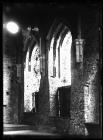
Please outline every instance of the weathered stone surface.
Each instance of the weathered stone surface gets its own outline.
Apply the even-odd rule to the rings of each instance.
[[[4,96],[3,97],[4,101],[3,99],[3,105],[5,105],[3,110],[4,110],[3,114],[4,120],[3,119],[4,123],[17,123],[18,121],[18,96],[19,90],[18,83],[16,77],[16,64],[15,60],[16,60],[14,56],[14,58],[6,56],[7,55],[4,55],[3,64],[4,71],[3,72],[3,80],[4,84],[3,91]]]

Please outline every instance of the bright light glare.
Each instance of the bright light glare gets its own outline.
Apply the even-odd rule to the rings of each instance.
[[[7,23],[6,26],[7,29],[10,33],[15,34],[19,31],[19,27],[15,22],[11,21]]]

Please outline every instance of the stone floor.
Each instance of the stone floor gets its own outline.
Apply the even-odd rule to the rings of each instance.
[[[40,132],[33,130],[13,130],[15,131],[11,130],[13,131],[5,131],[4,130],[3,135],[38,135],[51,136],[55,136],[57,134],[54,134],[46,132]]]
[[[3,136],[43,136],[56,137],[61,136],[57,133],[53,133],[52,129],[51,132],[49,129],[47,132],[47,129],[40,128],[38,129],[34,127],[36,126],[30,125],[23,125],[9,124],[4,124],[3,127]]]
[[[65,138],[69,139],[67,138],[71,138],[75,139],[74,138],[78,139],[83,138],[87,138],[89,137],[81,136],[70,136],[69,134],[67,135],[68,134],[58,133],[55,128],[56,127],[48,127],[50,126],[43,127],[43,126],[38,128],[38,129],[33,125],[27,125],[19,124],[21,125],[17,124],[4,124],[3,127],[3,137],[6,138],[10,138],[8,137],[13,138],[16,136],[16,137],[20,136],[20,137],[22,136],[26,138],[30,136],[31,138],[31,135],[33,139],[34,137],[39,138]]]
[[[49,139],[47,138],[53,139],[51,138],[55,139],[64,138],[62,139],[66,138],[69,139],[67,138],[71,138],[75,139],[73,138],[79,139],[83,137],[81,136],[75,136],[65,135],[61,133],[57,133],[59,132],[55,131],[55,128],[51,127],[53,128],[44,127],[43,129],[43,127],[39,127],[39,129],[35,128],[35,126],[33,125],[20,125],[16,124],[18,125],[14,124],[4,124],[3,127],[3,137],[8,139],[9,138],[14,138],[12,139],[16,138],[20,138],[23,137],[23,139],[26,138],[34,138],[32,139],[36,138],[39,139],[37,138],[41,139],[44,138],[45,140],[45,138]]]

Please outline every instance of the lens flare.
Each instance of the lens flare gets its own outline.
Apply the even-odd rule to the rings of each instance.
[[[10,33],[15,34],[19,31],[19,27],[15,22],[11,21],[7,23],[6,26],[7,29]]]

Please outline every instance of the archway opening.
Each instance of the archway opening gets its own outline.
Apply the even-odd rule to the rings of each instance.
[[[38,44],[39,43],[36,43],[33,48],[32,52],[30,50],[30,49],[29,47],[26,55],[25,65],[24,72],[24,112],[37,112],[38,110],[37,102],[37,98],[36,97],[38,96],[40,85],[40,81],[41,77],[40,72],[40,48]],[[30,55],[30,51],[31,53],[31,54]]]
[[[70,31],[67,26],[64,26],[61,31],[59,29],[58,33],[56,33],[54,32],[53,36],[52,36],[49,50],[48,55],[48,71],[49,83],[50,101],[50,116],[54,116],[58,113],[56,113],[57,109],[56,109],[57,107],[55,103],[56,99],[55,101],[56,96],[57,98],[63,97],[63,96],[60,96],[59,93],[64,93],[62,92],[58,92],[59,90],[57,89],[60,89],[60,91],[62,86],[62,88],[66,88],[66,90],[62,90],[64,89],[61,90],[64,91],[70,92],[71,86],[71,52],[72,40],[72,36]],[[69,93],[67,93],[68,96],[71,94]],[[65,97],[66,97],[70,99],[71,98],[66,96]],[[58,103],[60,101],[58,98]],[[60,107],[58,111],[59,113],[60,109]],[[56,41],[56,46],[55,44]],[[58,34],[59,32],[59,36]],[[58,95],[59,97],[57,97]],[[68,100],[67,101],[68,103]]]

